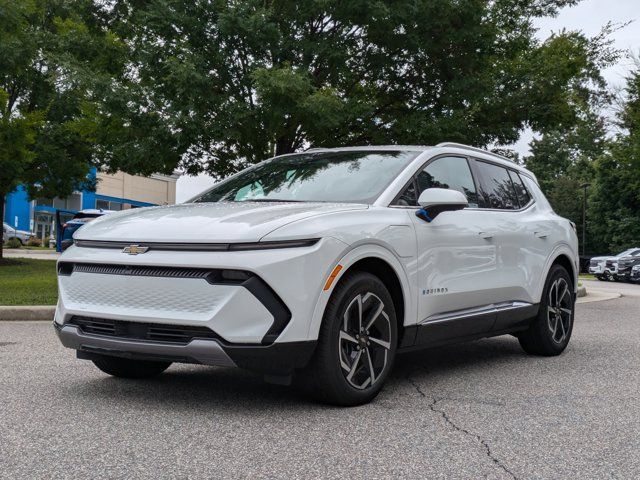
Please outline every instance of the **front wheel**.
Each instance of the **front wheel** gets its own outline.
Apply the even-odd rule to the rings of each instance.
[[[575,297],[573,290],[571,277],[564,267],[554,264],[548,275],[540,305],[539,311],[528,330],[517,335],[523,349],[530,354],[546,356],[553,356],[561,354],[568,344],[572,331],[574,319]]]
[[[370,402],[379,392],[393,366],[397,342],[397,327],[396,314],[391,296],[385,286],[379,278],[366,272],[353,272],[343,277],[330,298],[324,316],[314,357],[305,371],[301,373],[303,385],[319,400],[336,405],[345,406],[353,406]]]
[[[108,374],[116,377],[136,379],[148,378],[159,375],[167,369],[171,364],[171,362],[163,362],[135,360],[125,358],[108,356],[101,356],[93,360],[93,363],[102,371]]]

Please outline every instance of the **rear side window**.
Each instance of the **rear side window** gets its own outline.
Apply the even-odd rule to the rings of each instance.
[[[517,199],[519,203],[520,208],[523,208],[529,204],[531,200],[531,196],[524,184],[519,174],[513,171],[509,171],[510,176],[515,189]]]
[[[476,160],[476,164],[478,175],[479,186],[484,202],[483,207],[488,208],[506,210],[516,210],[520,208],[517,193],[508,171],[506,168]]]
[[[440,157],[428,164],[417,176],[417,197],[427,188],[440,188],[457,190],[465,194],[471,208],[478,208],[478,198],[476,189],[472,175],[466,158],[458,157]]]

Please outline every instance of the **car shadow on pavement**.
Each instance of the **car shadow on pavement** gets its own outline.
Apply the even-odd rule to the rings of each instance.
[[[270,407],[285,408],[289,411],[307,410],[311,404],[318,408],[334,408],[319,404],[294,386],[289,387],[265,383],[260,375],[234,368],[222,368],[193,365],[175,365],[157,378],[142,380],[117,379],[98,372],[93,378],[87,378],[86,371],[75,373],[67,387],[74,396],[93,404],[97,401],[106,405],[139,403],[147,408],[168,408],[174,411],[249,410],[263,410]],[[390,395],[407,383],[410,375],[412,381],[429,383],[435,378],[451,375],[481,376],[486,374],[488,369],[503,369],[504,365],[529,359],[522,351],[514,337],[504,337],[418,351],[399,355],[383,392]]]

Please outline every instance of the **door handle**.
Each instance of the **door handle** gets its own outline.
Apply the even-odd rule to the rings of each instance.
[[[537,231],[533,233],[536,238],[545,239],[550,235],[549,232],[543,231]]]
[[[493,238],[494,234],[491,232],[480,232],[478,233],[483,239],[487,239],[488,240]]]

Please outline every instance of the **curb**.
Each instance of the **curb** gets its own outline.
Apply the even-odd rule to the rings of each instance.
[[[56,307],[54,306],[0,306],[0,321],[20,321],[24,320],[31,321],[53,321]]]
[[[590,289],[588,296],[578,299],[576,303],[581,304],[590,303],[609,300],[617,299],[622,297],[622,293],[608,291],[604,290]]]
[[[579,288],[578,286],[577,297],[579,298],[587,296],[586,286],[581,286]]]

